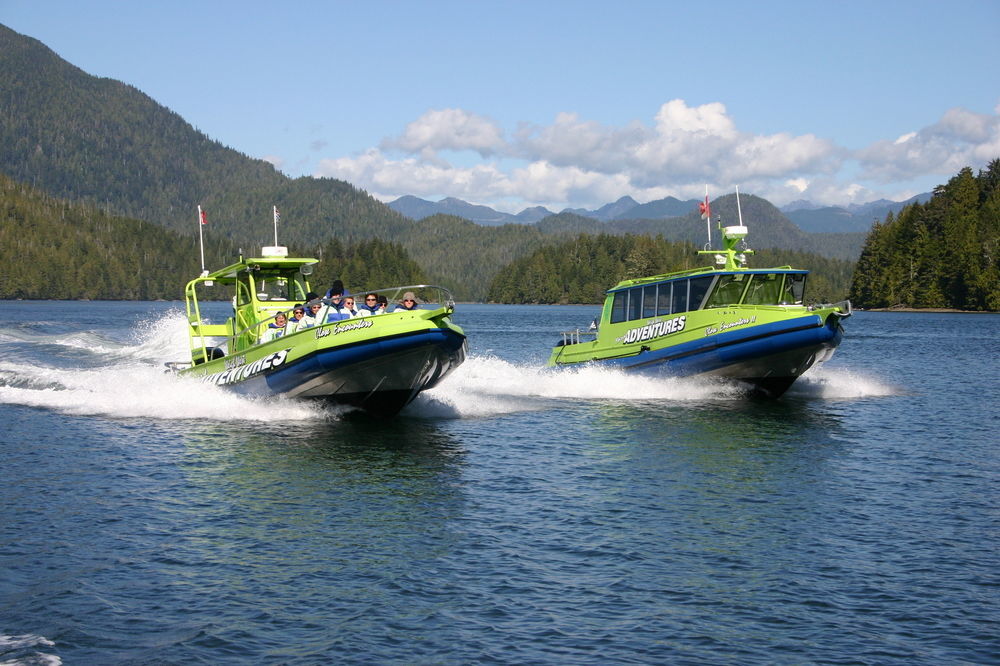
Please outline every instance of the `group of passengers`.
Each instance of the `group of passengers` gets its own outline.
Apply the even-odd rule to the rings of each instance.
[[[307,303],[296,305],[293,309],[291,319],[283,311],[276,314],[273,322],[269,324],[260,342],[269,341],[316,325],[354,318],[374,316],[390,312],[387,297],[371,292],[364,295],[364,302],[359,305],[340,280],[335,280],[330,290],[327,291],[324,301],[314,292],[307,293]],[[405,312],[419,309],[415,293],[407,291],[391,312]]]

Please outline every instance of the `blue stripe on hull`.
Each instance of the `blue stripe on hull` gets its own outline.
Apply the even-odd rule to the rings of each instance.
[[[840,342],[843,334],[838,322],[833,317],[824,325],[819,325],[814,315],[782,322],[760,325],[710,336],[700,340],[648,351],[636,355],[599,361],[630,371],[659,373],[682,377],[700,374],[711,374],[753,381],[764,377],[789,376],[794,379],[811,365],[819,353],[836,347]]]
[[[433,329],[410,334],[377,339],[319,351],[270,371],[226,387],[240,394],[254,396],[282,395],[321,398],[354,405],[366,399],[375,399],[373,394],[383,391],[404,395],[396,411],[404,406],[420,391],[431,387],[464,360],[465,337],[446,329]],[[365,367],[381,367],[382,380],[376,379],[370,383],[366,382]],[[385,382],[385,374],[391,375],[389,383]],[[337,391],[339,386],[346,386],[343,392]]]

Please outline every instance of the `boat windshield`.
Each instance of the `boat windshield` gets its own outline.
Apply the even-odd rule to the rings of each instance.
[[[739,303],[750,278],[749,274],[742,273],[738,274],[733,274],[721,275],[706,304],[706,308],[721,307]]]
[[[306,284],[298,271],[287,271],[283,272],[271,271],[258,271],[253,276],[253,290],[258,301],[290,301],[301,302],[305,301],[308,290]],[[249,303],[249,284],[247,290],[241,290],[240,304]],[[241,283],[245,281],[241,279]]]

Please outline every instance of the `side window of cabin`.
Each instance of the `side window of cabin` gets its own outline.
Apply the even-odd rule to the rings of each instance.
[[[705,306],[706,308],[713,307],[722,307],[739,303],[742,294],[747,283],[747,274],[738,274],[734,275],[724,275],[720,276],[716,285]]]
[[[643,307],[642,318],[651,318],[656,315],[657,291],[657,284],[644,287],[643,292]]]
[[[245,274],[240,275],[236,287],[236,302],[237,306],[248,305],[252,300],[253,286],[249,275],[244,273]]]
[[[656,311],[657,315],[667,315],[671,314],[671,298],[673,282],[668,283],[663,283],[659,285]]]
[[[782,291],[782,274],[754,274],[752,278],[744,300],[744,304],[761,305],[774,305],[780,303]]]
[[[784,287],[781,302],[791,304],[801,304],[803,301],[806,274],[786,274]]]
[[[626,309],[628,293],[627,291],[619,291],[614,294],[610,323],[618,323],[626,320]]]
[[[641,318],[642,312],[642,297],[643,289],[642,287],[630,289],[629,308],[629,314],[628,319],[633,320]]]
[[[688,290],[689,280],[678,280],[673,282],[672,301],[672,307],[671,312],[674,314],[687,311]]]
[[[692,278],[690,282],[688,310],[696,310],[701,308],[705,295],[708,291],[714,278],[709,275],[704,277]]]

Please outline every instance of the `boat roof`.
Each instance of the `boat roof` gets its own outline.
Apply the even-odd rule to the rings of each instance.
[[[313,258],[264,256],[266,257],[253,257],[243,258],[239,261],[226,267],[210,273],[206,278],[220,281],[235,280],[240,273],[249,270],[273,270],[296,269],[308,265],[316,264],[320,260]]]
[[[807,269],[795,269],[789,266],[766,268],[742,268],[734,270],[717,269],[711,266],[697,268],[622,281],[608,291],[608,293],[620,290],[651,283],[695,276],[714,275],[759,274],[771,274],[775,273],[792,274],[809,274]]]

